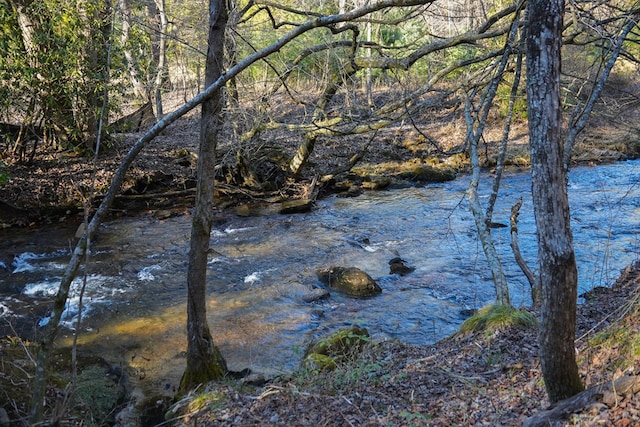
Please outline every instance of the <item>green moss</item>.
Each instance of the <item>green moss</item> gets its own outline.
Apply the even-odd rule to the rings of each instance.
[[[337,365],[336,361],[332,358],[326,355],[315,353],[311,353],[303,360],[303,364],[302,366],[304,370],[315,371],[328,371],[336,369]]]
[[[202,411],[203,410],[214,410],[224,408],[226,400],[226,396],[222,393],[214,390],[215,391],[208,391],[201,394],[196,395],[189,403],[187,410],[189,413]]]
[[[108,377],[106,371],[103,367],[95,366],[90,366],[82,371],[77,377],[76,390],[76,396],[78,400],[91,415],[91,419],[95,425],[101,425],[105,424],[113,409],[122,398],[123,396],[121,391],[117,384]]]
[[[310,370],[332,370],[336,368],[340,362],[347,361],[354,358],[370,340],[368,330],[355,326],[348,328],[339,330],[310,344],[306,352],[302,364],[303,369]]]
[[[181,379],[179,389],[178,396],[182,396],[199,385],[207,383],[211,381],[218,381],[224,378],[225,374],[227,373],[226,366],[221,365],[218,361],[210,361],[201,363],[196,367],[187,367]]]
[[[334,357],[340,357],[349,355],[360,350],[365,343],[369,342],[369,334],[367,330],[356,326],[339,330],[311,344],[306,353],[308,355],[314,353]]]
[[[499,304],[492,304],[481,309],[474,315],[465,321],[460,328],[460,333],[468,333],[470,332],[484,330],[489,332],[514,326],[535,327],[537,322],[534,316],[529,312],[517,309],[509,305]]]

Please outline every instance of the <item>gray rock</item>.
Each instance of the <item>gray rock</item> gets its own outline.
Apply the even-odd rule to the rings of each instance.
[[[4,427],[5,426],[9,426],[11,422],[11,421],[6,410],[4,408],[0,408],[0,426]]]

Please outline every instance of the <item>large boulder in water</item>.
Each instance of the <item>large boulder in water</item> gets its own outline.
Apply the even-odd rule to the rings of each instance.
[[[317,272],[319,280],[330,288],[344,293],[351,296],[362,297],[367,297],[379,294],[383,292],[376,282],[366,273],[355,267],[332,267],[325,270],[321,270]]]

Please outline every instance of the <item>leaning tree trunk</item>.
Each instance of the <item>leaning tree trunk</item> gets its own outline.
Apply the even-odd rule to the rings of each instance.
[[[527,47],[527,83],[532,185],[532,192],[538,239],[538,252],[542,297],[540,329],[539,333],[541,366],[548,396],[551,402],[556,402],[582,391],[583,387],[579,376],[574,345],[576,326],[577,288],[577,271],[570,224],[570,213],[567,190],[567,177],[563,162],[563,147],[561,127],[560,84],[560,68],[564,4],[563,0],[537,1],[529,2],[529,13]]]
[[[186,368],[180,383],[180,392],[184,393],[201,383],[221,379],[227,372],[226,363],[213,341],[208,325],[206,314],[206,279],[207,259],[212,221],[215,167],[215,152],[219,133],[223,124],[223,99],[222,90],[218,90],[211,98],[202,104],[197,192],[195,208],[193,215],[187,279],[188,292],[187,311],[187,327],[188,339]],[[205,73],[205,86],[213,84],[223,73],[223,59],[224,35],[227,19],[226,0],[210,0],[209,6],[210,22],[207,59]]]

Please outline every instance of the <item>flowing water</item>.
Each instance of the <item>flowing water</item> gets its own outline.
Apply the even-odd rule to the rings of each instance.
[[[395,338],[408,343],[429,344],[456,331],[463,320],[460,310],[480,307],[494,301],[493,285],[465,197],[470,178],[464,176],[452,182],[398,190],[370,192],[356,198],[330,198],[319,201],[312,213],[247,217],[228,216],[213,228],[208,277],[208,313],[212,334],[232,370],[247,368],[268,374],[290,371],[297,366],[308,340],[341,326],[356,324],[367,328],[375,339]],[[103,225],[96,240],[88,269],[74,283],[60,344],[67,346],[78,315],[79,290],[85,285],[79,342],[85,349],[135,371],[139,387],[172,393],[184,368],[186,277],[190,216],[176,217],[161,221],[148,216],[114,220]],[[594,287],[610,285],[625,266],[639,257],[640,161],[629,161],[606,166],[573,168],[569,182],[572,219],[581,293]],[[49,302],[54,295],[69,254],[77,224],[60,224],[35,230],[0,230],[0,333],[31,335],[48,319]],[[302,299],[318,282],[315,270],[333,265],[359,267],[378,281],[383,294],[369,299],[351,299],[333,291],[328,299],[306,304]],[[493,220],[508,225],[511,206],[522,196],[524,203],[520,214],[519,235],[522,254],[535,268],[536,244],[528,173],[511,173],[504,177]],[[493,229],[515,306],[529,304],[529,285],[514,261],[509,245],[509,228]],[[417,270],[405,276],[390,275],[388,261],[398,255]],[[489,185],[480,189],[486,202]]]

